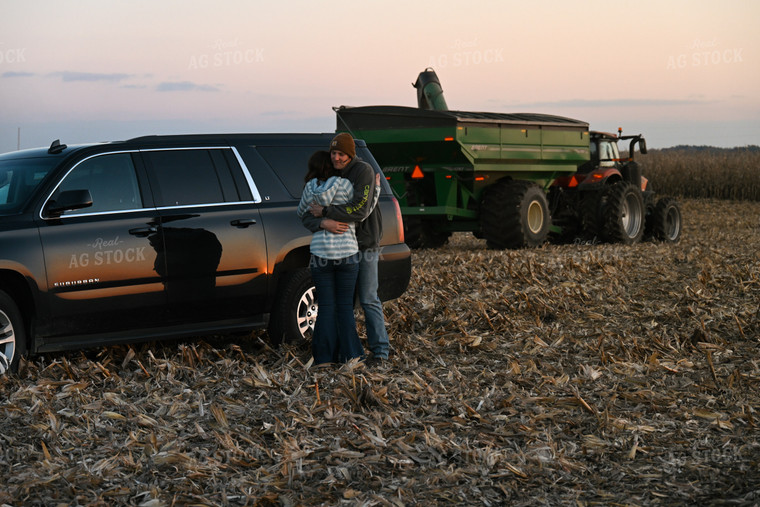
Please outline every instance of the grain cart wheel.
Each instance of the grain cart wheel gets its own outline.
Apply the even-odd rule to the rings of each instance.
[[[21,314],[17,306],[11,297],[3,291],[0,291],[0,374],[4,374],[8,372],[17,372],[21,356],[25,353],[26,342],[25,337],[25,331]]]
[[[405,242],[410,249],[433,248],[439,248],[447,243],[451,233],[447,231],[442,231],[435,224],[443,223],[445,226],[445,219],[433,218],[424,218],[418,215],[407,215],[403,217]],[[407,184],[407,205],[411,207],[418,206],[419,200],[413,186]]]
[[[422,248],[429,248],[433,249],[441,247],[447,243],[451,233],[446,231],[441,231],[435,228],[436,220],[422,220]]]
[[[441,231],[436,228],[437,219],[421,219],[416,216],[408,216],[404,218],[404,231],[405,243],[412,249],[433,249],[441,247],[447,243],[451,233],[446,231]]]
[[[614,184],[607,189],[603,198],[602,208],[603,236],[607,241],[628,244],[634,244],[640,241],[643,235],[645,219],[643,198],[640,189],[627,181],[621,181]]]
[[[678,203],[675,199],[668,197],[664,197],[659,199],[651,215],[648,220],[647,227],[651,232],[653,238],[666,242],[678,242],[680,238],[682,226],[682,219],[680,207]]]
[[[418,249],[423,247],[423,230],[422,219],[420,215],[405,215],[403,218],[404,236],[405,242],[410,249]],[[417,188],[408,181],[405,185],[407,206],[412,207],[419,205],[420,200],[417,194]]]
[[[318,302],[316,298],[316,291],[308,268],[303,268],[288,274],[284,275],[280,282],[274,308],[270,320],[268,332],[271,344],[276,346],[283,342],[290,343],[297,343],[311,338],[318,313]]]
[[[485,189],[481,203],[481,228],[488,247],[500,249],[509,248],[535,247],[544,243],[547,239],[550,227],[549,207],[545,192],[536,184],[530,181],[512,180],[501,180]]]
[[[418,249],[423,247],[422,228],[422,220],[417,216],[407,215],[403,217],[404,237],[405,242],[410,249]]]

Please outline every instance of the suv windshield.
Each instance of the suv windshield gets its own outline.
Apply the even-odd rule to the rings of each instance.
[[[0,158],[0,216],[18,212],[26,202],[29,197],[39,185],[58,161],[50,157],[42,158],[14,158],[4,159]]]

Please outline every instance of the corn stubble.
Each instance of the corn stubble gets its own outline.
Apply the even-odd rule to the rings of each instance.
[[[406,295],[384,306],[393,347],[390,364],[371,368],[355,363],[333,368],[311,369],[308,346],[272,350],[263,334],[233,339],[216,338],[44,356],[26,364],[18,377],[2,377],[0,472],[5,479],[0,502],[16,505],[424,505],[568,505],[655,505],[760,502],[760,438],[758,410],[760,406],[760,202],[687,200],[683,203],[684,233],[679,243],[552,245],[521,251],[493,251],[468,234],[456,234],[443,249],[414,251],[413,280]]]

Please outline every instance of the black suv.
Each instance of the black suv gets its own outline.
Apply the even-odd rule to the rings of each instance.
[[[309,157],[316,150],[327,149],[333,134],[222,134],[214,135],[148,136],[126,141],[68,147],[56,141],[48,148],[0,154],[0,369],[16,369],[21,355],[172,337],[244,331],[267,326],[273,343],[305,337],[313,326],[317,306],[308,267],[310,234],[295,214]],[[398,297],[406,290],[411,274],[411,253],[404,243],[401,214],[387,182],[382,178],[381,210],[384,230],[379,267],[379,297],[384,301]],[[381,172],[363,140],[356,140],[357,155]]]

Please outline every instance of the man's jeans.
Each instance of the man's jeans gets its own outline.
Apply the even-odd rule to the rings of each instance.
[[[389,353],[389,340],[385,325],[382,304],[377,294],[378,286],[378,268],[379,250],[366,250],[360,252],[360,260],[357,287],[360,303],[364,312],[368,343],[369,348],[374,357],[387,358]],[[322,304],[320,300],[320,314]]]
[[[311,255],[310,268],[313,281],[315,285],[319,308],[312,339],[312,352],[315,364],[346,361],[364,356],[363,348],[357,333],[353,310],[354,294],[359,268],[358,258],[359,253],[347,258],[336,260],[329,260]]]

